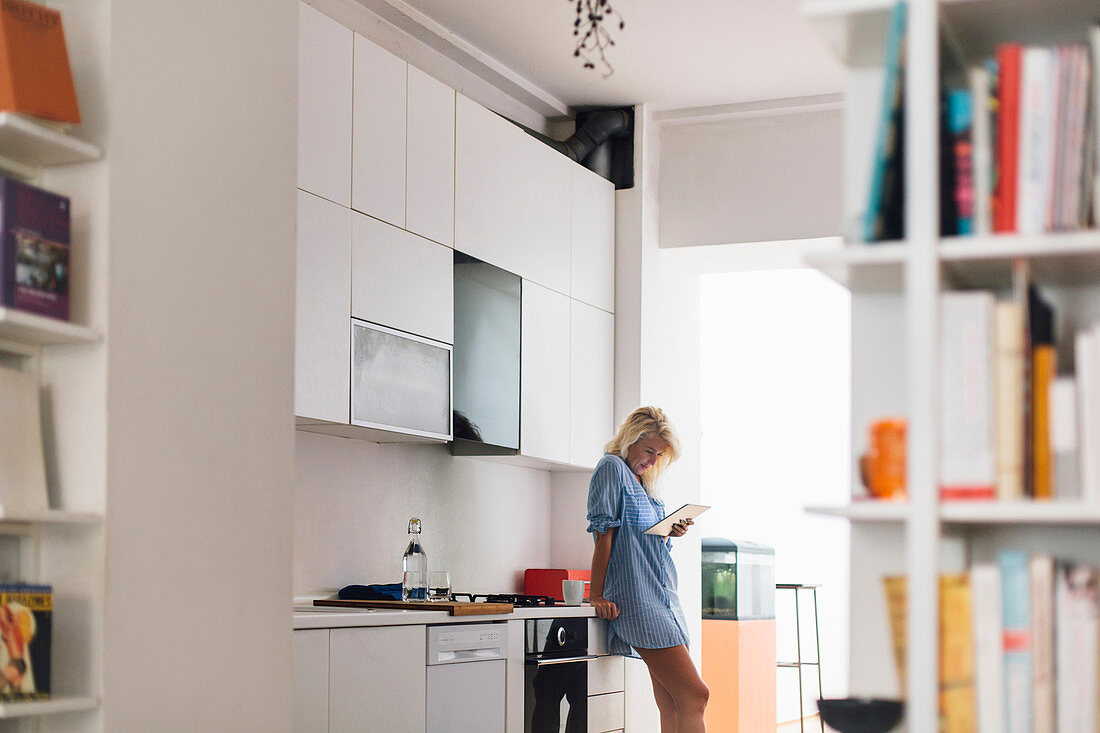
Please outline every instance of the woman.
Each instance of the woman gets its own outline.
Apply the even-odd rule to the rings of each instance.
[[[677,576],[669,551],[670,540],[643,532],[666,515],[662,501],[654,496],[654,485],[661,472],[680,455],[679,442],[662,409],[642,406],[629,415],[618,429],[592,475],[588,501],[588,531],[594,534],[595,546],[591,569],[590,601],[599,617],[609,620],[609,650],[615,654],[640,657],[648,666],[661,719],[661,733],[697,733],[705,730],[703,712],[710,694],[688,654],[686,625],[676,592]],[[671,536],[683,536],[691,519],[673,526]]]

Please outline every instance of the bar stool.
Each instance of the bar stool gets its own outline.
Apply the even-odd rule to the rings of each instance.
[[[822,680],[821,676],[817,592],[820,584],[797,584],[776,584],[777,591],[790,590],[794,592],[795,610],[795,621],[797,660],[792,662],[778,661],[777,668],[793,668],[797,670],[799,685],[798,695],[800,719],[800,730],[804,731],[804,725],[805,719],[803,707],[803,667],[816,667],[818,690],[817,699],[822,698]],[[799,596],[800,592],[808,589],[813,595],[814,641],[816,652],[815,661],[803,661],[802,652]],[[824,733],[824,724],[819,715],[820,732]]]

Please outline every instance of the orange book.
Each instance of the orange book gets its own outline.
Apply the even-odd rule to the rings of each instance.
[[[0,5],[0,111],[16,112],[55,121],[77,123],[81,120],[59,11],[24,0],[1,0]]]
[[[1056,375],[1056,351],[1054,345],[1040,344],[1034,347],[1032,357],[1031,383],[1032,405],[1032,481],[1033,497],[1037,499],[1051,499],[1053,495],[1053,481],[1052,458],[1050,435],[1050,394],[1051,386]]]

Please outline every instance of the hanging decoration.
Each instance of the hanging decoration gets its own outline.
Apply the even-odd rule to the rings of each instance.
[[[584,69],[595,69],[598,62],[606,71],[603,76],[607,78],[615,71],[607,60],[605,51],[616,44],[607,29],[607,24],[617,22],[618,30],[623,30],[625,26],[622,16],[611,7],[609,0],[568,0],[576,5],[577,16],[575,20],[573,34],[576,40],[575,45],[574,56],[584,59]]]

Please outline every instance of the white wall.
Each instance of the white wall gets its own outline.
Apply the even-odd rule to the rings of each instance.
[[[105,146],[109,171],[109,248],[107,348],[106,594],[104,629],[103,727],[107,730],[289,731],[291,723],[291,636],[289,618],[293,484],[293,381],[297,7],[295,1],[242,0],[231,3],[110,0],[110,68],[100,87],[84,89],[108,97],[109,131]]]
[[[294,589],[298,596],[332,592],[348,584],[393,583],[401,580],[401,559],[407,543],[407,520],[413,515],[423,520],[423,539],[430,569],[450,570],[454,590],[479,593],[522,592],[524,568],[551,567],[550,532],[551,503],[550,472],[465,457],[452,457],[445,445],[381,444],[301,432],[296,435],[296,483],[294,519]]]
[[[835,183],[842,178],[842,111],[833,110],[737,119],[701,124],[666,125],[661,128],[660,165],[660,247],[669,247],[786,240],[838,235],[841,231],[842,189]]]

